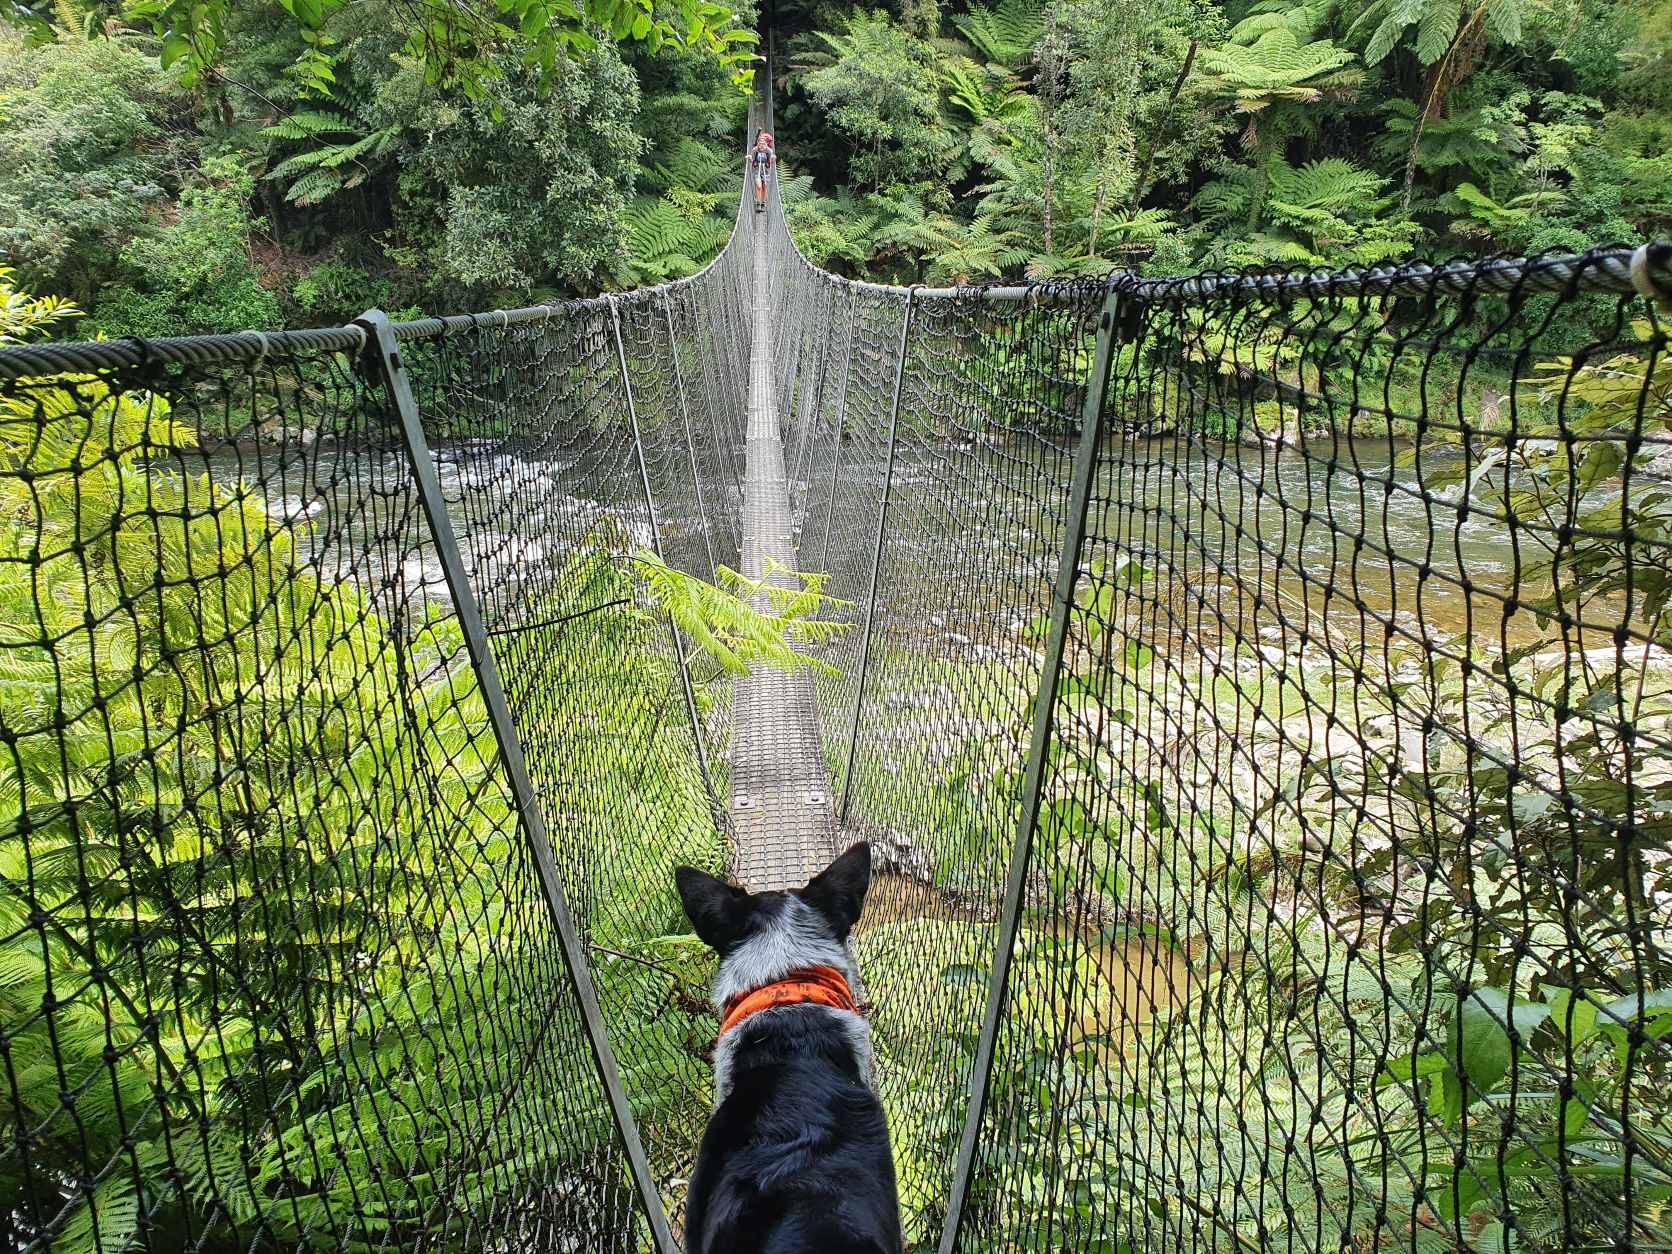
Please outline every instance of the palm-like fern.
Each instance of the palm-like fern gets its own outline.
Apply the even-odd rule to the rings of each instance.
[[[1414,159],[1417,168],[1431,172],[1462,168],[1478,176],[1509,166],[1528,147],[1525,132],[1490,108],[1474,107],[1419,121],[1421,110],[1414,102],[1399,99],[1387,101],[1383,108],[1388,115],[1385,132],[1374,144],[1377,154],[1388,159],[1405,160],[1416,140]]]
[[[949,106],[963,115],[971,129],[976,129],[993,120],[1012,122],[1026,116],[1029,109],[1029,97],[1013,74],[991,65],[979,66],[965,58],[955,58],[945,63],[942,68]]]
[[[1215,92],[1234,103],[1235,111],[1251,116],[1244,142],[1257,143],[1256,117],[1278,106],[1312,104],[1328,96],[1348,94],[1362,83],[1362,71],[1350,67],[1355,55],[1326,37],[1316,37],[1322,15],[1307,5],[1277,7],[1267,3],[1231,29],[1227,43],[1203,53],[1201,63]]]
[[[1032,0],[1000,0],[994,8],[975,7],[967,14],[953,17],[953,24],[967,42],[988,62],[1013,70],[1029,59],[1044,29],[1042,6]]]
[[[927,209],[918,197],[908,196],[892,201],[894,216],[876,232],[878,244],[899,249],[927,263],[926,276],[932,282],[959,283],[996,277],[1026,261],[1031,252],[1016,231],[1004,227],[993,214],[979,214],[968,225],[952,215]]]
[[[659,198],[640,198],[622,215],[627,232],[628,256],[616,269],[615,279],[624,286],[661,281],[695,272],[724,242],[731,228],[730,221],[707,211],[703,201],[694,202],[672,195]]]
[[[1371,32],[1364,50],[1364,61],[1373,66],[1387,57],[1411,29],[1415,31],[1414,50],[1421,65],[1430,66],[1444,58],[1465,31],[1480,29],[1505,44],[1519,44],[1528,0],[1401,0],[1372,0],[1359,14],[1346,34],[1350,38],[1368,28]]]
[[[664,191],[680,188],[712,193],[735,192],[741,163],[730,150],[688,137],[682,139],[661,159],[647,162],[650,184]]]
[[[287,199],[298,205],[314,205],[345,189],[359,185],[374,173],[372,162],[392,150],[400,130],[394,123],[368,133],[346,115],[331,111],[297,112],[265,128],[262,133],[270,139],[308,142],[314,146],[282,161],[266,174],[273,180],[291,180],[286,192]]]
[[[863,203],[844,188],[834,197],[825,197],[810,191],[810,179],[802,180],[808,189],[792,197],[791,192],[796,180],[780,178],[780,190],[786,206],[787,225],[800,251],[816,264],[828,268],[845,262],[855,267],[864,267],[877,255],[879,248],[876,232],[881,215],[873,208],[869,199]]]
[[[1271,224],[1290,230],[1309,243],[1310,253],[1304,257],[1283,258],[1314,264],[1373,264],[1402,254],[1409,248],[1417,228],[1406,220],[1380,218],[1394,198],[1386,194],[1387,179],[1340,158],[1327,158],[1295,168],[1280,163],[1272,166],[1265,210]]]

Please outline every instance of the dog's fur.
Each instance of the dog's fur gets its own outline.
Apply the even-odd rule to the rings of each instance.
[[[870,1085],[872,1060],[869,1027],[859,1014],[829,1006],[799,1003],[755,1012],[722,1036],[715,1055],[717,1103],[701,1143],[690,1184],[685,1234],[686,1254],[900,1254],[901,1238],[895,1178],[884,1111]],[[677,888],[698,936],[718,952],[721,962],[713,993],[717,1009],[733,998],[815,965],[836,968],[855,988],[856,971],[845,944],[860,915],[870,875],[870,847],[861,843],[846,852],[801,890],[752,894],[690,867],[676,868]]]

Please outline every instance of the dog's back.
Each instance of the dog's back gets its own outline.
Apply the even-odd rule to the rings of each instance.
[[[718,1101],[700,1146],[688,1196],[685,1238],[687,1254],[899,1254],[902,1239],[886,1116],[870,1084],[870,1032],[851,995],[854,972],[844,944],[859,915],[869,878],[869,848],[861,845],[847,852],[802,890],[753,894],[688,867],[676,871],[680,894],[699,936],[716,949],[722,959],[714,995],[725,1016],[715,1056]]]
[[[715,1110],[703,1139],[691,1183],[686,1236],[688,1254],[740,1254],[745,1251],[846,1254],[899,1254],[901,1246],[895,1183],[886,1122],[880,1103],[856,1065],[850,1036],[827,1008],[808,1006],[766,1012],[739,1026],[729,1094]]]

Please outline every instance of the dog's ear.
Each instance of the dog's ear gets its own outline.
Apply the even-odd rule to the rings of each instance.
[[[748,934],[754,910],[750,894],[711,875],[689,866],[677,866],[674,872],[677,888],[686,913],[699,937],[723,956],[738,945]]]
[[[839,857],[800,891],[800,896],[829,922],[837,940],[843,943],[860,916],[871,873],[871,856],[868,843],[862,842],[855,845]]]

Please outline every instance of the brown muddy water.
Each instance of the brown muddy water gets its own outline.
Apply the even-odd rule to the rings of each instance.
[[[1189,959],[1174,949],[1147,936],[1105,940],[1092,930],[1076,931],[1061,925],[1052,930],[1058,941],[1069,941],[1069,954],[1079,962],[1079,986],[1050,995],[1050,1014],[1074,1027],[1069,1037],[1093,1041],[1099,1054],[1124,1048],[1158,1011],[1176,1008],[1187,1000],[1194,980]],[[940,922],[991,927],[996,918],[981,916],[919,880],[894,874],[876,875],[869,890],[859,932],[900,923]]]

